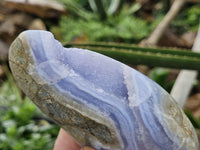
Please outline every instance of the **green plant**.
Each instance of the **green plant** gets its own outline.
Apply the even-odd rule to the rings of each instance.
[[[149,30],[147,22],[133,16],[121,17],[123,16],[120,16],[116,17],[112,17],[106,22],[101,22],[97,20],[90,20],[89,22],[82,19],[77,19],[68,17],[62,17],[61,19],[59,28],[53,28],[50,30],[54,33],[59,31],[60,35],[58,36],[62,38],[61,41],[72,41],[76,38],[82,37],[86,37],[90,41],[115,41],[120,40],[125,42],[135,41],[133,40],[138,41],[147,36],[149,32]],[[59,34],[54,34],[57,35]]]
[[[111,1],[103,0],[82,0],[84,1],[78,0],[73,1],[71,0],[61,0],[62,3],[66,5],[67,9],[72,13],[75,14],[83,19],[90,20],[88,19],[93,19],[98,17],[99,19],[103,20],[107,19],[107,17],[114,14],[120,7],[123,2],[124,1],[118,0],[109,0]],[[89,6],[91,7],[88,7]]]
[[[96,13],[92,13],[91,10],[87,10],[76,3],[69,0],[64,0],[66,6],[72,14],[76,14],[77,15],[63,16],[59,22],[59,26],[55,26],[50,29],[56,36],[56,38],[62,41],[73,41],[81,37],[84,37],[86,41],[112,41],[133,42],[137,42],[142,39],[146,37],[150,32],[152,30],[152,26],[146,21],[135,16],[134,13],[142,7],[138,3],[134,3],[130,6],[125,4],[123,5],[116,15],[112,13],[106,15],[106,19],[99,19],[104,17],[98,17],[102,13],[96,10]],[[82,11],[87,14],[82,16]]]
[[[186,19],[187,17],[186,21],[188,24],[191,30],[197,30],[200,23],[200,16],[199,18],[200,14],[200,5],[196,5],[198,6],[194,6],[190,8],[186,11]]]
[[[171,24],[173,28],[178,29],[177,31],[181,32],[181,33],[189,30],[196,31],[198,29],[200,22],[200,17],[199,19],[200,13],[200,5],[195,5],[193,6],[186,9],[186,10],[184,9],[179,16],[178,15],[174,21],[173,20]]]

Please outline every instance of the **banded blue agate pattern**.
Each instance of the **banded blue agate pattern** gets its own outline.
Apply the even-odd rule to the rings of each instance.
[[[72,48],[63,48],[61,44],[56,40],[50,32],[44,31],[25,31],[19,35],[10,47],[9,56],[11,70],[19,86],[42,111],[50,117],[76,139],[79,144],[90,146],[98,150],[194,150],[198,150],[198,140],[194,129],[182,110],[169,95],[169,94],[153,81],[135,70],[115,60],[100,54],[87,50]]]

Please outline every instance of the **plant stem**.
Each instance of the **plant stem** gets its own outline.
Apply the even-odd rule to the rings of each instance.
[[[69,44],[65,44],[65,46],[70,47],[77,47],[91,50],[108,56],[127,64],[131,64],[134,65],[139,64],[151,66],[158,66],[163,67],[185,69],[189,69],[200,70],[200,54],[184,51],[176,50],[165,50],[157,49],[145,48],[123,45],[114,45],[99,44],[75,44],[71,43]]]
[[[153,53],[157,54],[159,53],[164,54],[177,55],[189,57],[194,57],[200,58],[200,53],[194,53],[189,51],[191,50],[183,49],[168,48],[154,47],[147,47],[130,44],[118,43],[113,43],[97,42],[93,42],[91,43],[63,43],[64,46],[69,47],[71,46],[76,47],[86,47],[99,48],[103,48],[112,49],[133,51],[140,52],[140,51],[146,53]]]

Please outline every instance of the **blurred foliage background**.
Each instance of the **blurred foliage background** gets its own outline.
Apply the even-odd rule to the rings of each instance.
[[[64,9],[56,8],[50,8],[48,4],[40,6],[39,4],[31,6],[32,10],[28,9],[30,4],[26,3],[11,2],[5,0],[4,2],[0,2],[0,150],[31,150],[52,149],[55,140],[58,133],[59,127],[46,117],[40,111],[18,88],[15,83],[9,70],[7,56],[8,47],[20,32],[29,29],[39,29],[51,31],[60,42],[68,42],[109,42],[137,44],[149,36],[170,8],[172,1],[168,0],[113,0],[109,1],[105,0],[101,0],[102,3],[98,4],[98,1],[92,0],[63,0],[59,1]],[[199,0],[190,0],[183,7],[180,12],[171,23],[170,26],[160,39],[159,46],[163,46],[187,48],[191,48],[199,25],[200,15],[200,4]],[[147,75],[159,84],[169,92],[179,72],[179,69],[155,68],[138,65],[133,65],[134,68]],[[188,116],[198,131],[200,128],[200,84],[198,79],[194,84],[193,89],[188,102],[185,107],[185,111]]]
[[[15,84],[11,75],[6,68],[7,72],[7,79],[1,84],[0,95],[0,149],[3,150],[40,150],[42,149],[51,150],[54,144],[55,138],[58,133],[59,127],[42,115],[40,111],[28,98],[23,96],[21,92]]]

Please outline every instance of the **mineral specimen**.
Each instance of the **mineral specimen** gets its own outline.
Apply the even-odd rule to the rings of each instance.
[[[165,90],[147,77],[126,65],[103,55],[87,50],[72,48],[65,48],[56,40],[50,32],[33,30],[21,33],[12,44],[9,51],[9,63],[14,77],[19,86],[28,97],[46,114],[76,139],[79,144],[90,146],[98,150],[193,150],[198,150],[198,140],[194,129],[190,122],[181,109]]]

